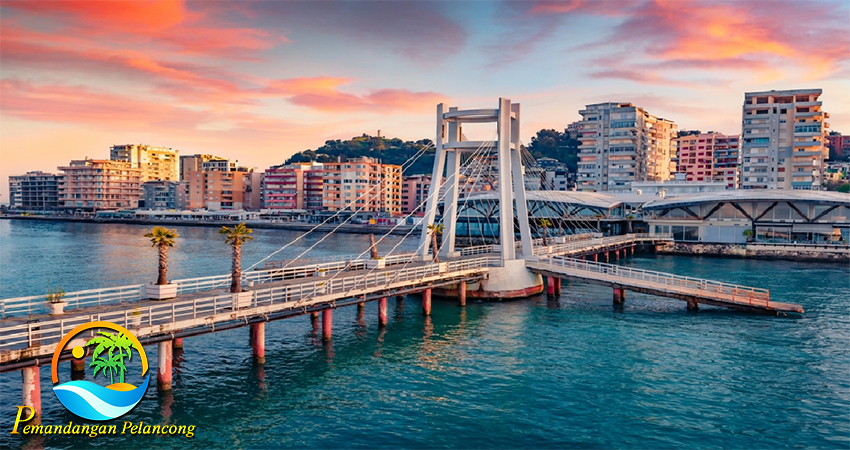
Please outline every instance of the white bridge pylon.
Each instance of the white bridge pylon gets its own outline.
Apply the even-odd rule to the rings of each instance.
[[[429,194],[422,226],[420,247],[423,260],[428,260],[430,253],[428,225],[435,223],[440,194],[441,180],[445,169],[446,194],[444,200],[443,222],[444,226],[443,244],[439,254],[445,256],[454,256],[457,215],[458,189],[462,153],[475,153],[478,149],[491,154],[494,150],[497,156],[499,184],[499,239],[502,268],[506,261],[516,260],[514,220],[519,224],[523,252],[532,253],[532,241],[529,225],[520,144],[520,104],[512,104],[509,99],[501,98],[497,109],[460,110],[456,107],[447,108],[443,103],[437,105],[437,124],[435,144],[436,152]],[[494,143],[479,141],[461,141],[462,123],[491,123],[497,123],[497,137]],[[515,203],[516,217],[513,212]]]

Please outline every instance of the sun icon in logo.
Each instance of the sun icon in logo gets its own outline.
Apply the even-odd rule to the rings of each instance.
[[[117,418],[127,413],[140,402],[148,387],[149,378],[147,357],[141,344],[135,336],[126,329],[110,322],[96,321],[78,326],[65,335],[58,345],[53,356],[51,371],[55,395],[68,410],[85,419],[102,421]],[[92,362],[89,366],[94,368],[93,378],[100,373],[103,378],[108,377],[110,384],[104,387],[90,381],[78,380],[58,384],[58,368],[59,356],[68,343],[80,333],[93,328],[105,328],[118,332],[112,333],[101,331],[94,337],[85,343],[85,347],[93,347]],[[138,353],[142,366],[143,381],[138,387],[125,382],[126,367],[125,363],[132,360],[133,348]],[[72,347],[72,355],[77,359],[85,357],[85,349],[80,344]]]

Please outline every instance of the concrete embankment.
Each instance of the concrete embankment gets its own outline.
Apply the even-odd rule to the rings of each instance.
[[[241,222],[238,221],[214,220],[199,221],[195,220],[173,219],[135,219],[101,218],[95,219],[91,218],[44,216],[0,215],[0,219],[15,220],[95,223],[111,223],[150,226],[158,225],[167,226],[197,226],[212,227],[231,226]],[[294,231],[309,231],[317,224],[307,223],[281,223],[259,220],[245,220],[246,225],[252,228],[293,230]],[[335,233],[369,234],[382,235],[390,232],[393,226],[372,226],[356,224],[346,224],[339,227]],[[413,225],[400,225],[390,234],[399,235],[406,235]],[[339,224],[329,223],[318,227],[315,231],[324,233],[333,231]],[[416,231],[410,234],[415,235]]]
[[[796,244],[720,244],[698,243],[676,243],[658,246],[657,254],[672,254],[729,257],[760,259],[778,259],[800,261],[823,261],[850,262],[850,247],[846,246],[826,245]]]

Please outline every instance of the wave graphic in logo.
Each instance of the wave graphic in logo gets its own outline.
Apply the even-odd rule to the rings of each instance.
[[[71,381],[54,386],[54,391],[58,399],[68,410],[85,419],[101,421],[113,419],[121,416],[128,412],[140,402],[148,387],[150,374],[148,374],[141,385],[137,387],[127,383],[117,383],[104,387],[88,381],[81,380]]]

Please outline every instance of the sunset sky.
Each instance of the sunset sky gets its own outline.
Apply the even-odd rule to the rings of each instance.
[[[0,2],[0,203],[8,203],[8,176],[35,170],[51,171],[73,159],[108,158],[111,144],[138,143],[172,147],[184,154],[210,153],[239,160],[241,164],[263,168],[282,162],[292,153],[322,145],[325,140],[377,133],[409,140],[434,137],[436,104],[442,101],[463,108],[495,107],[500,96],[522,104],[522,139],[526,144],[540,128],[562,129],[577,118],[583,105],[608,101],[631,102],[678,124],[679,128],[739,134],[744,91],[820,88],[832,130],[850,133],[850,13],[847,2],[783,1],[675,1],[455,2],[283,2],[143,1],[139,2],[63,1]]]

